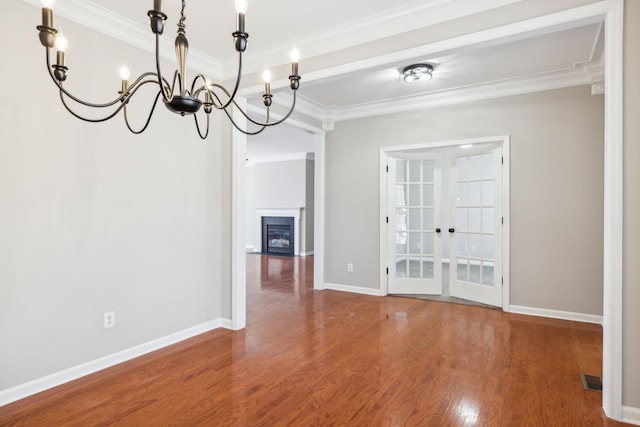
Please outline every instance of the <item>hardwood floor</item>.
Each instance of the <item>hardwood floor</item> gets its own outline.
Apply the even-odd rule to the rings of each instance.
[[[185,426],[532,426],[624,426],[605,418],[601,409],[601,394],[583,390],[579,373],[601,374],[602,334],[600,326],[508,314],[499,310],[398,297],[376,297],[312,289],[313,258],[291,258],[248,255],[248,327],[243,331],[216,330],[81,379],[0,408],[0,426],[64,426],[68,425]]]

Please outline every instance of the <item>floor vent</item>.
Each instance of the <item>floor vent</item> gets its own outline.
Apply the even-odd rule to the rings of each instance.
[[[602,392],[602,380],[600,376],[591,375],[582,373],[581,377],[584,389],[591,391]]]

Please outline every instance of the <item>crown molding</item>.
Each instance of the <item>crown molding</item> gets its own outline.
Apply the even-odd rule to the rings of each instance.
[[[333,122],[398,113],[418,109],[425,109],[486,100],[583,85],[595,85],[592,74],[598,72],[597,63],[590,66],[582,65],[569,70],[562,70],[551,73],[493,82],[483,84],[457,88],[402,98],[346,107],[334,107],[322,109],[318,104],[312,103],[303,98],[299,99],[296,109],[324,122]],[[599,93],[591,91],[594,95]]]
[[[282,43],[263,50],[258,53],[247,54],[243,60],[243,67],[248,73],[261,71],[265,63],[273,62],[273,58],[284,58],[283,52],[287,52],[294,46],[307,58],[321,55],[337,51],[433,25],[497,8],[522,1],[523,0],[485,0],[481,2],[476,0],[432,0],[424,2],[416,2],[408,6],[401,7],[334,27],[329,30],[306,35],[291,42]],[[224,78],[232,78],[235,72],[235,58],[231,57],[222,61]]]
[[[62,0],[57,2],[54,12],[54,16],[62,17],[92,30],[128,44],[147,52],[155,54],[155,48],[154,35],[147,26],[127,18],[89,0]],[[207,75],[214,80],[222,81],[222,68],[218,60],[196,49],[190,48],[189,53],[189,68]],[[160,57],[175,63],[175,50],[173,41],[166,37],[160,37]],[[40,0],[22,0],[27,3],[37,7],[41,6]]]

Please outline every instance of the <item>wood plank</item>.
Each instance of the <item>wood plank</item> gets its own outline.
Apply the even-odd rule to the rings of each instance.
[[[397,297],[377,297],[313,289],[313,257],[299,258],[247,255],[248,310],[245,331],[216,330],[0,408],[0,426],[97,425],[198,425],[239,426],[414,425],[623,426],[603,416],[600,394],[583,390],[579,373],[601,374],[602,329],[595,325],[509,314],[493,309]]]

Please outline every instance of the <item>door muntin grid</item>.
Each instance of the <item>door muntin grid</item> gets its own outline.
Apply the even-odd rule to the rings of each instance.
[[[479,285],[495,286],[496,282],[494,273],[495,263],[496,231],[496,211],[495,188],[496,158],[493,152],[481,154],[458,157],[456,161],[456,229],[456,279],[461,282]]]
[[[416,160],[396,159],[395,196],[395,243],[396,247],[395,278],[424,279],[434,279],[435,241],[435,160]]]

